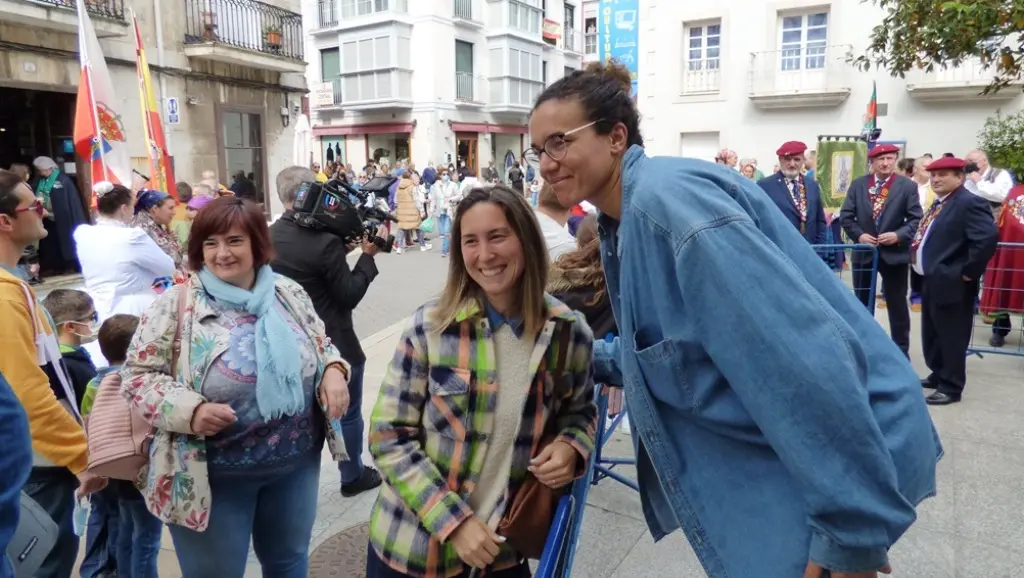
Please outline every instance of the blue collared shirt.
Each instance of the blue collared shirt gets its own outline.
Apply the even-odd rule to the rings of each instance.
[[[496,331],[506,324],[508,324],[516,336],[521,339],[525,328],[523,319],[518,317],[508,318],[504,316],[488,303],[486,304],[486,312],[492,331]]]
[[[595,343],[595,358],[624,384],[638,461],[637,468],[644,514],[656,540],[681,527],[710,578],[736,577],[785,578],[802,575],[810,559],[831,570],[850,573],[876,570],[887,562],[887,551],[915,520],[915,505],[935,492],[935,468],[942,450],[922,396],[917,375],[902,352],[757,185],[736,172],[704,161],[672,157],[647,157],[642,147],[632,146],[622,161],[622,219],[599,218],[602,260],[610,297],[621,337],[610,344]]]

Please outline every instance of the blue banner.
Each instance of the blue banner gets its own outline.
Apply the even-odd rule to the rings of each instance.
[[[632,96],[636,98],[638,87],[638,73],[639,55],[638,48],[639,26],[639,0],[600,0],[598,24],[598,39],[601,61],[606,62],[613,59],[630,70],[632,81]]]

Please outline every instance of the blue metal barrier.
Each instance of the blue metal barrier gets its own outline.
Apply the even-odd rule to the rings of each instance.
[[[536,572],[536,578],[564,578],[568,576],[566,569],[571,567],[571,562],[567,565],[567,554],[575,548],[575,540],[572,536],[578,536],[578,530],[573,533],[573,526],[578,526],[582,518],[582,505],[577,512],[575,496],[571,494],[567,494],[560,499],[545,545],[544,551]]]
[[[638,486],[636,482],[612,470],[617,466],[624,465],[635,465],[635,458],[608,458],[603,455],[604,447],[621,424],[627,413],[627,409],[624,404],[622,411],[608,423],[608,395],[605,388],[599,386],[595,394],[598,413],[597,436],[595,442],[595,449],[593,454],[592,465],[591,484],[596,485],[605,478],[610,478],[638,492]]]
[[[823,260],[855,294],[873,314],[876,306],[877,276],[878,266],[878,252],[875,246],[864,244],[851,244],[834,243],[813,245],[811,246]],[[863,259],[854,259],[855,256],[859,257],[866,253],[871,253],[870,266],[862,264],[858,265],[854,263]]]
[[[981,281],[979,300],[967,353],[983,358],[985,354],[1006,355],[1024,357],[1024,290],[1024,286],[1014,286],[1016,279],[1024,277],[1024,243],[999,243]]]

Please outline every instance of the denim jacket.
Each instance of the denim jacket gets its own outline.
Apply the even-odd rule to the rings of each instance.
[[[935,493],[935,470],[942,451],[912,366],[889,337],[752,180],[710,163],[690,159],[646,156],[643,149],[634,145],[622,161],[623,205],[620,222],[603,215],[599,219],[603,264],[621,338],[609,343],[595,342],[596,371],[624,384],[636,448],[642,508],[655,540],[681,527],[710,578],[789,578],[802,575],[809,559],[837,572],[876,570],[887,562],[887,551],[916,519],[915,505]]]

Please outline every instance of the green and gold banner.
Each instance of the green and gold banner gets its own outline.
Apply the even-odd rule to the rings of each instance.
[[[866,174],[868,146],[864,140],[842,137],[822,137],[817,144],[817,164],[815,177],[821,190],[822,202],[825,208],[837,211],[841,208],[850,185],[854,179]]]

